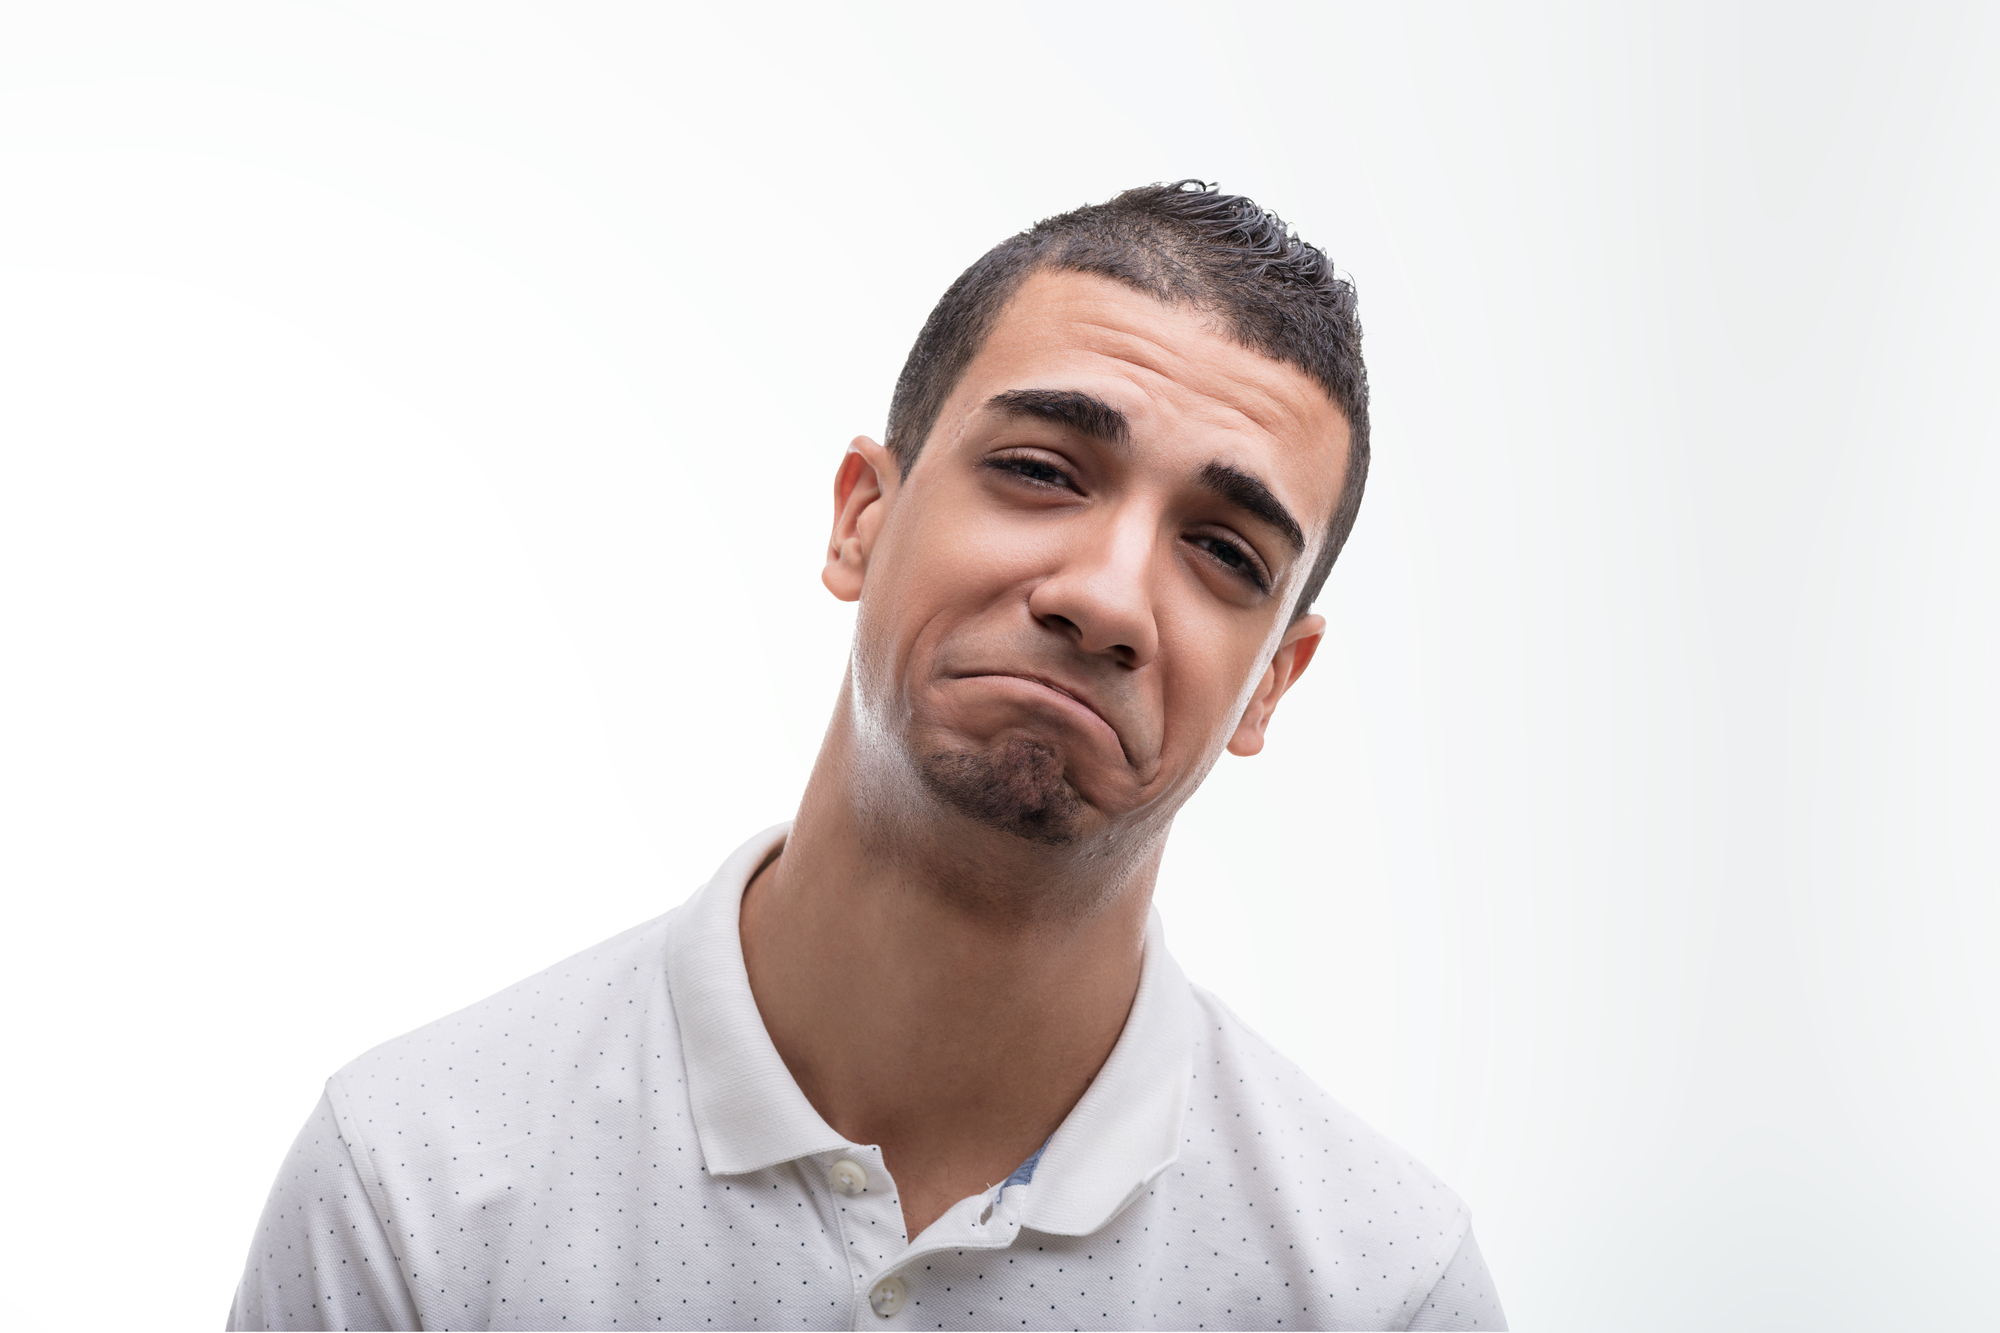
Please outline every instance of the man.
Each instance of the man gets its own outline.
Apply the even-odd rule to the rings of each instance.
[[[1368,464],[1368,403],[1353,292],[1322,256],[1248,200],[1182,181],[1049,219],[989,252],[950,288],[922,331],[895,389],[885,444],[857,438],[839,465],[824,583],[859,609],[847,680],[794,822],[753,837],[683,906],[465,1011],[374,1050],[336,1074],[279,1176],[231,1314],[234,1327],[1501,1328],[1503,1317],[1458,1198],[1341,1108],[1175,968],[1149,901],[1173,817],[1222,752],[1256,755],[1276,707],[1313,658],[1326,623],[1309,609],[1355,519]]]

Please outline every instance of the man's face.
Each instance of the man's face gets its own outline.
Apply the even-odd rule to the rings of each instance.
[[[854,665],[855,706],[865,730],[902,751],[932,797],[982,824],[1055,846],[1171,818],[1225,747],[1255,753],[1271,706],[1309,658],[1324,622],[1289,617],[1342,485],[1348,445],[1346,420],[1324,391],[1301,372],[1231,342],[1206,318],[1090,274],[1036,273],[1024,283],[955,389],[907,479],[873,441],[857,441],[836,482],[841,513],[825,578],[838,594],[860,597]]]

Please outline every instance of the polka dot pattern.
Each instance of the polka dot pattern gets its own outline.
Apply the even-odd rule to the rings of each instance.
[[[1341,1108],[1203,991],[1190,995],[1198,1020],[1177,1153],[1108,1222],[1083,1237],[1036,1231],[1036,1192],[1050,1189],[1054,1155],[986,1194],[962,1202],[911,1244],[879,1149],[859,1144],[726,1176],[704,1166],[663,959],[671,917],[642,926],[461,1012],[373,1050],[334,1076],[278,1175],[231,1312],[231,1328],[1501,1328],[1505,1322],[1459,1200],[1435,1178]],[[908,1294],[889,1315],[877,1314],[869,1295],[887,1277],[900,1277]],[[860,1165],[867,1184],[853,1196],[836,1191],[828,1172],[841,1159]]]

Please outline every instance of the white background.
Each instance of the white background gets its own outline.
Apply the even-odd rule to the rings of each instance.
[[[0,880],[6,890],[5,1323],[220,1322],[272,1173],[327,1074],[357,1053],[674,905],[747,834],[790,813],[834,695],[851,620],[815,577],[843,443],[880,430],[893,377],[927,309],[964,264],[1033,219],[1153,179],[1202,176],[1275,207],[1359,280],[1375,394],[1376,465],[1358,530],[1323,599],[1331,637],[1259,759],[1226,761],[1182,817],[1158,895],[1183,966],[1467,1198],[1516,1327],[1571,1329],[1990,1320],[1996,1225],[1996,887],[2000,289],[2000,22],[1990,7],[1310,8],[1067,4],[1031,7],[12,7],[0,19]]]

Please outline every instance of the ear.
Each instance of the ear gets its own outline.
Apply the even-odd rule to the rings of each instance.
[[[853,602],[860,598],[869,558],[901,479],[894,457],[883,446],[864,436],[853,439],[839,466],[834,481],[835,519],[821,580],[838,599]]]
[[[1246,757],[1258,754],[1263,749],[1266,726],[1279,700],[1306,670],[1323,638],[1326,622],[1322,616],[1310,614],[1301,618],[1287,629],[1272,660],[1263,673],[1226,748],[1233,754]]]

